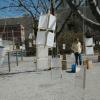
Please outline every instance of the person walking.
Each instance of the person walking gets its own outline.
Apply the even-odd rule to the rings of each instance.
[[[72,44],[72,47],[71,48],[74,53],[75,57],[75,64],[77,64],[77,66],[82,65],[82,58],[81,54],[82,50],[82,46],[81,43],[78,38],[75,38]]]

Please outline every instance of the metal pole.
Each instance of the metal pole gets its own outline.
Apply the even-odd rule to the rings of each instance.
[[[38,56],[37,58],[38,53],[37,49],[38,51],[38,46],[36,44],[36,73],[38,70],[38,65],[37,67],[38,60]]]
[[[83,89],[85,89],[86,85],[86,65],[84,68],[84,74],[83,72],[84,77],[83,78]]]
[[[10,66],[10,52],[8,52],[8,63],[9,73],[11,71]]]
[[[16,65],[18,66],[18,54],[17,53],[18,53],[16,49]]]
[[[23,61],[23,52],[21,48],[21,61]]]
[[[12,29],[12,33],[13,45],[13,51],[14,49],[14,31]]]
[[[85,54],[83,55],[86,56],[86,51],[85,48],[86,50],[85,45],[85,39],[84,41],[85,38],[84,33],[86,32],[86,28],[85,23],[83,18],[83,39],[84,51]],[[83,65],[84,69],[83,76],[83,88],[85,91],[86,83],[86,67],[87,66]],[[84,15],[86,16],[86,11],[87,7],[86,9],[87,5],[86,7],[86,1],[88,0],[85,0],[85,4],[83,10]],[[84,56],[84,58],[85,58],[85,57]]]

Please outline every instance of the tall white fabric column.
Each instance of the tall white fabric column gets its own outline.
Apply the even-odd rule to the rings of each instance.
[[[36,47],[36,51],[37,61],[37,69],[40,70],[48,69],[48,47],[45,45],[46,41],[46,36],[47,32],[46,31],[42,31],[38,30],[37,34],[36,45],[37,43]]]
[[[3,46],[2,39],[1,37],[0,40],[0,46]]]
[[[93,38],[85,38],[85,45],[86,55],[94,55],[94,49]]]
[[[45,15],[41,15],[39,19],[38,29],[36,42],[37,46],[37,69],[40,70],[48,69],[49,68],[48,61],[48,48],[51,48],[53,46],[54,38],[54,33],[56,26],[56,17],[50,14],[43,14]],[[52,30],[54,32],[49,32]]]
[[[37,46],[37,69],[40,70],[48,69],[49,68],[48,65],[48,47],[47,46],[43,47],[45,46],[39,46],[41,45]]]

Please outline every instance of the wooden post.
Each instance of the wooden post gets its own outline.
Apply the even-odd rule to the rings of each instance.
[[[66,54],[63,54],[62,65],[62,70],[67,70],[66,58]]]

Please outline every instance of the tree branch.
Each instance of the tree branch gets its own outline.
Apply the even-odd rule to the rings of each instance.
[[[46,13],[47,11],[48,13],[48,9],[49,10],[45,0],[44,1],[45,6],[47,9]]]
[[[35,18],[32,12],[33,11],[31,11],[25,6],[21,0],[18,0],[21,6],[29,13],[30,13],[31,17],[32,15],[33,21],[35,21]]]
[[[70,1],[72,0],[66,0],[72,10],[74,10],[81,19],[85,21],[85,25],[86,24],[91,27],[94,28],[98,28],[96,29],[100,30],[100,23],[95,22],[90,19],[89,19],[85,16],[84,15],[80,10],[76,8],[76,6]]]
[[[47,12],[48,8],[47,10],[42,0],[40,0],[40,1],[45,12]]]
[[[72,15],[72,11],[71,10],[68,16],[65,20],[61,26],[61,27],[57,33],[57,38],[58,38],[65,26],[67,22],[71,16]]]
[[[56,7],[55,9],[57,10],[61,5],[62,4],[62,0]]]
[[[99,8],[96,0],[88,0],[90,7],[92,11],[92,13],[95,17],[100,24],[100,9]]]
[[[39,15],[40,13],[36,7],[33,1],[31,0],[30,0],[34,8]]]

